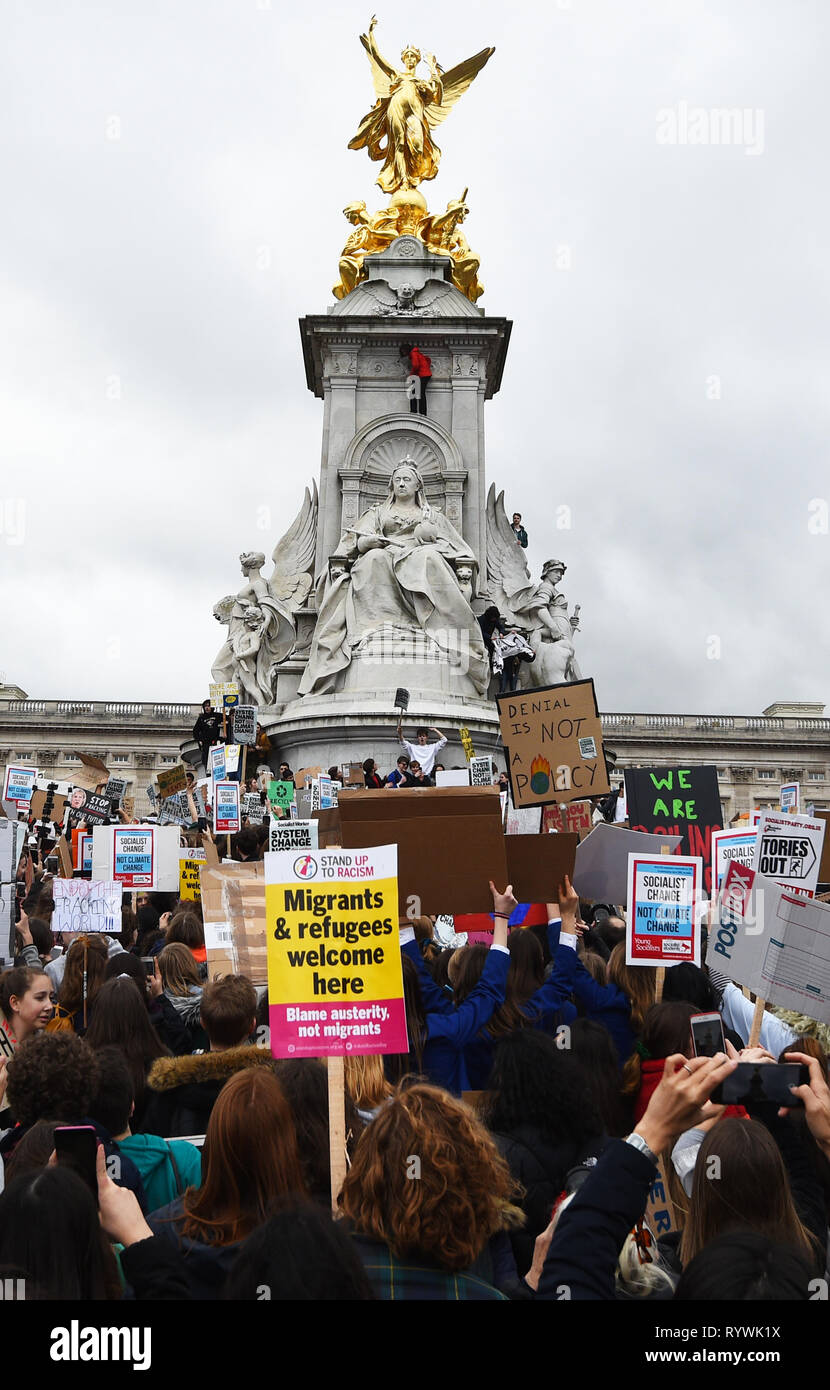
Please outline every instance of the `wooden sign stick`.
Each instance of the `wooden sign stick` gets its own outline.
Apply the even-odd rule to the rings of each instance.
[[[344,1075],[344,1056],[328,1056],[327,1061],[328,1083],[330,1168],[331,1182],[331,1203],[333,1215],[338,1215],[338,1197],[346,1177],[346,1155]]]
[[[754,1047],[759,1045],[760,1035],[765,1010],[766,1000],[762,997],[756,995],[755,1007],[747,1047]]]

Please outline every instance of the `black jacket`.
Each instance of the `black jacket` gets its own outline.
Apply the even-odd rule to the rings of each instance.
[[[193,737],[201,746],[214,744],[221,739],[222,717],[217,711],[212,710],[208,713],[202,712],[199,716],[193,728]]]
[[[253,1066],[272,1066],[273,1060],[269,1051],[252,1045],[244,1045],[224,1051],[158,1059],[151,1068],[147,1082],[149,1097],[141,1128],[142,1132],[168,1138],[204,1134],[214,1103],[224,1083],[239,1071]]]
[[[511,1241],[518,1271],[523,1275],[529,1270],[532,1262],[535,1239],[549,1224],[554,1203],[564,1189],[567,1172],[591,1154],[600,1154],[606,1141],[602,1137],[578,1146],[575,1142],[554,1143],[532,1124],[519,1126],[508,1134],[494,1134],[493,1137],[513,1176],[526,1191],[521,1206],[527,1218],[525,1227],[511,1232]]]

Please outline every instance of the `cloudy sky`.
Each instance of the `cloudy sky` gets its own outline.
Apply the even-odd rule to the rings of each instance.
[[[502,390],[487,408],[487,472],[528,521],[532,571],[551,555],[568,563],[566,596],[582,604],[581,663],[605,710],[753,713],[779,698],[830,701],[827,226],[828,8],[824,0],[724,0],[720,5],[688,0],[567,0],[460,7],[392,0],[379,13],[378,43],[392,56],[410,39],[449,67],[488,43],[498,51],[441,130],[442,174],[425,191],[436,208],[469,184],[468,238],[481,257],[486,311],[515,321]],[[4,12],[0,365],[2,477],[0,531],[4,678],[43,698],[201,699],[222,634],[210,609],[237,586],[240,550],[274,547],[319,467],[322,406],[305,388],[297,318],[327,308],[350,199],[375,199],[377,166],[345,146],[374,98],[359,36],[370,14],[345,4],[284,5],[281,0],[14,0]],[[734,112],[722,128],[711,111]]]

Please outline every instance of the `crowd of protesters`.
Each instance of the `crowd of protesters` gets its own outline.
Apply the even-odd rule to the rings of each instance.
[[[818,1025],[800,1036],[768,1011],[758,1048],[748,1049],[748,1014],[735,1006],[735,986],[687,963],[669,971],[659,1000],[655,969],[625,965],[624,922],[614,906],[581,903],[566,879],[548,905],[548,927],[509,930],[513,893],[493,885],[492,944],[441,948],[431,918],[402,919],[400,937],[410,1053],[346,1059],[346,1177],[331,1213],[327,1072],[321,1060],[274,1061],[269,1050],[265,991],[241,975],[208,978],[201,904],[150,892],[124,911],[119,937],[73,936],[63,951],[52,935],[50,879],[37,870],[22,903],[14,966],[0,977],[0,1278],[24,1279],[27,1298],[216,1300],[290,1299],[413,1300],[809,1300],[826,1277],[830,1204],[830,1104],[825,1032]],[[762,1102],[725,1108],[709,1099],[740,1058],[768,1065],[781,1056],[808,1068],[789,1109]],[[723,1014],[726,1050],[712,1057],[694,1056],[689,1019],[710,1008]],[[671,1195],[672,1230],[651,1229],[645,1213],[657,1173]],[[87,1135],[85,1166],[64,1138]],[[258,858],[265,846],[254,834],[249,857]]]

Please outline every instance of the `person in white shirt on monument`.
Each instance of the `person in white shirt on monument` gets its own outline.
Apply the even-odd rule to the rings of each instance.
[[[405,749],[410,759],[419,762],[426,777],[431,777],[436,757],[441,750],[447,746],[447,739],[436,727],[429,729],[422,727],[416,731],[416,744],[411,743],[403,737],[402,726],[400,721],[397,728],[398,739]],[[429,742],[429,733],[436,733],[438,742]]]

